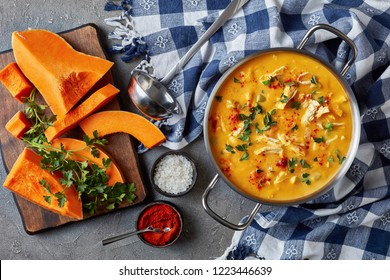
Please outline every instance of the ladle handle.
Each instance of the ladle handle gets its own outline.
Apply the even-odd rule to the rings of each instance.
[[[184,66],[193,56],[205,42],[207,42],[210,37],[228,20],[245,4],[250,0],[233,0],[222,13],[217,19],[207,30],[199,39],[188,51],[177,63],[166,75],[166,76],[162,78],[161,82],[166,85],[172,80],[174,76],[180,72]]]
[[[204,192],[202,198],[202,204],[207,213],[213,218],[220,223],[225,226],[231,229],[238,231],[240,231],[245,229],[250,225],[256,214],[260,209],[262,205],[263,204],[257,203],[255,207],[249,215],[246,221],[242,224],[237,225],[228,221],[222,217],[220,216],[211,209],[207,202],[210,191],[214,188],[220,177],[217,173],[216,175],[210,183],[209,185]]]
[[[109,238],[102,240],[102,245],[106,245],[123,239],[127,238],[134,235],[149,231],[153,231],[150,228],[146,228],[141,230],[130,232],[119,235]]]
[[[343,77],[355,61],[357,57],[358,50],[356,46],[352,40],[349,37],[339,30],[329,25],[325,24],[317,24],[307,31],[307,32],[297,47],[297,49],[302,49],[307,42],[311,35],[316,31],[320,29],[323,29],[328,31],[332,33],[342,39],[348,44],[352,51],[352,56],[348,61],[343,68],[340,73]]]

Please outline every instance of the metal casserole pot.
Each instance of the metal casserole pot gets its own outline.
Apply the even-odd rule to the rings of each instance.
[[[357,54],[357,49],[353,41],[340,31],[331,26],[323,24],[319,24],[311,28],[306,34],[296,49],[292,48],[274,48],[261,51],[247,57],[226,72],[220,79],[211,93],[204,118],[204,139],[206,148],[215,169],[217,173],[204,192],[202,198],[203,207],[210,216],[220,223],[234,230],[243,230],[248,227],[263,204],[278,206],[298,205],[311,200],[330,190],[346,173],[354,160],[359,144],[361,129],[361,123],[358,105],[354,95],[350,87],[345,81],[343,77],[355,61]],[[213,155],[210,145],[210,137],[208,131],[208,121],[212,103],[217,92],[228,76],[239,67],[260,54],[276,52],[274,51],[282,51],[294,53],[299,53],[310,57],[328,68],[338,79],[340,83],[344,88],[348,96],[351,107],[352,117],[352,138],[346,160],[336,174],[329,183],[323,186],[319,191],[315,192],[308,197],[294,200],[294,202],[275,201],[274,203],[266,202],[256,197],[251,196],[245,193],[238,187],[230,181],[220,169]],[[249,215],[246,221],[242,224],[235,224],[228,221],[219,215],[211,209],[208,203],[208,196],[220,178],[231,188],[238,193],[251,200],[257,202],[257,204]],[[330,64],[313,54],[302,49],[312,34],[319,29],[324,29],[334,34],[346,42],[350,47],[352,51],[352,56],[339,74]]]

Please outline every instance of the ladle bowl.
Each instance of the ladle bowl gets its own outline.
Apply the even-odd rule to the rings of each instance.
[[[173,99],[168,90],[164,85],[155,78],[145,72],[135,69],[132,73],[130,80],[128,91],[130,97],[136,107],[142,112],[152,119],[164,119],[172,117],[175,114],[181,114],[182,112],[180,105]]]
[[[171,118],[174,114],[178,115],[182,113],[182,110],[179,104],[170,94],[166,86],[173,78],[177,74],[181,71],[184,66],[208,39],[249,0],[233,0],[221,14],[200,38],[176,64],[161,81],[158,80],[147,73],[136,69],[132,71],[128,88],[128,93],[133,103],[144,115],[157,120]]]

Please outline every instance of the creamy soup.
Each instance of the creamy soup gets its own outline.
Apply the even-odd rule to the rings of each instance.
[[[286,202],[307,197],[318,191],[332,179],[344,162],[348,153],[352,135],[352,116],[349,98],[344,88],[335,75],[328,68],[309,57],[298,53],[279,51],[272,53],[262,54],[246,62],[230,74],[215,94],[211,107],[208,120],[208,129],[211,151],[220,169],[232,183],[245,193],[264,201],[282,201]]]

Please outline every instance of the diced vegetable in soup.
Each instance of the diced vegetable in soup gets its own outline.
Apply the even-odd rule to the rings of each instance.
[[[209,141],[213,155],[220,169],[232,183],[244,192],[256,198],[268,201],[291,201],[306,197],[318,191],[332,179],[344,162],[349,150],[352,134],[352,116],[349,98],[339,80],[328,68],[309,57],[298,53],[278,51],[270,54],[262,54],[244,63],[231,73],[215,94],[209,115],[208,124]]]

